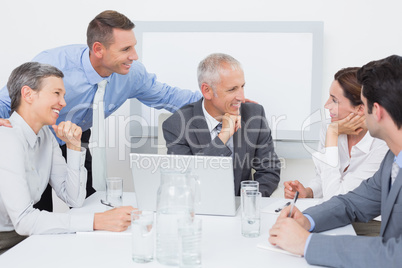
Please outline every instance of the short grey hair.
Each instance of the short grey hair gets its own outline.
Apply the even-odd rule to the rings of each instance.
[[[42,84],[42,80],[45,78],[55,76],[53,77],[63,78],[64,76],[60,70],[53,66],[36,62],[29,62],[21,65],[13,70],[8,80],[7,86],[9,94],[11,101],[11,114],[20,106],[21,100],[21,91],[22,87],[27,86],[36,91],[40,91]]]
[[[198,84],[200,89],[202,84],[205,83],[212,87],[214,93],[216,93],[216,89],[215,87],[220,81],[220,73],[223,68],[224,63],[228,64],[233,70],[242,70],[242,67],[239,61],[229,55],[221,53],[215,53],[208,56],[199,63],[197,73],[198,80]]]

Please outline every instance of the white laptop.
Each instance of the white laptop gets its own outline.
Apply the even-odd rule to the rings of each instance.
[[[175,168],[184,171],[188,171],[197,176],[199,181],[199,190],[200,196],[195,205],[195,214],[235,216],[240,201],[238,197],[235,198],[234,187],[233,161],[231,157],[204,156],[182,155],[170,155],[144,154],[130,153],[130,163],[132,171],[137,205],[140,210],[156,210],[157,191],[160,185],[161,169],[166,168]]]

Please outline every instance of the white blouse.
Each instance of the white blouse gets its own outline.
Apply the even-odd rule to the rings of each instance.
[[[0,127],[0,231],[9,231],[14,230],[21,235],[64,233],[93,230],[93,215],[71,215],[64,213],[51,213],[33,208],[34,204],[38,202],[48,183],[52,186],[58,197],[64,201],[70,207],[81,207],[85,199],[87,174],[84,164],[85,158],[85,149],[81,149],[81,152],[67,149],[67,164],[62,155],[60,147],[48,126],[45,126],[36,134],[18,113],[14,112],[9,119],[13,127]]]
[[[346,134],[339,135],[337,147],[329,147],[325,148],[325,143],[327,127],[325,124],[321,130],[318,152],[313,153],[313,159],[316,170],[316,176],[312,181],[309,186],[313,191],[315,198],[322,198],[326,201],[335,195],[344,194],[356,188],[362,181],[371,177],[378,169],[386,153],[389,149],[384,141],[373,137],[367,132],[363,139],[351,148],[351,156],[349,157],[348,143]]]

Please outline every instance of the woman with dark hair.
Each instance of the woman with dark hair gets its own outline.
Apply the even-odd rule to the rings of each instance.
[[[329,110],[331,121],[328,126],[324,126],[321,132],[318,152],[313,154],[313,159],[316,169],[316,176],[307,188],[297,180],[284,182],[284,192],[285,198],[293,198],[297,190],[300,198],[323,198],[325,201],[335,195],[344,194],[356,188],[362,181],[367,179],[373,175],[378,169],[388,149],[384,141],[371,137],[365,124],[364,107],[360,97],[361,93],[361,86],[357,80],[357,72],[360,68],[354,67],[342,69],[335,74],[333,83],[330,88],[329,98],[325,104],[325,108]]]

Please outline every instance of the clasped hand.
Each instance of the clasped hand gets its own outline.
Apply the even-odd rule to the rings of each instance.
[[[341,120],[332,122],[329,126],[329,130],[333,131],[334,132],[339,136],[341,134],[354,135],[358,135],[365,127],[365,115],[362,115],[362,116],[352,113],[348,115],[348,116]]]
[[[232,135],[233,136],[236,131],[241,128],[241,116],[239,115],[233,115],[228,113],[224,113],[226,114],[222,117],[222,129],[218,136],[226,145],[226,143]]]
[[[70,121],[64,122],[64,121],[60,123],[58,124],[60,125],[54,125],[52,126],[58,138],[59,138],[66,143],[67,148],[78,151],[82,150],[81,149],[81,143],[82,129],[78,126]]]

